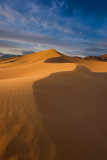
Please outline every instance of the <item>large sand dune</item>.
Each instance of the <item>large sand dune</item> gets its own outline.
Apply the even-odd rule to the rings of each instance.
[[[107,62],[91,61],[72,58],[62,55],[52,49],[45,51],[31,54],[2,60],[0,60],[0,160],[67,160],[69,159],[76,160],[80,159],[85,160],[103,160],[107,159],[106,147],[107,141],[107,129],[106,124],[107,120],[106,116],[107,108],[106,110],[107,101],[106,103],[107,93]]]

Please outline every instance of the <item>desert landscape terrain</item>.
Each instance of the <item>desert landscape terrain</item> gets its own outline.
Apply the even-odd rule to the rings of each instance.
[[[106,55],[99,58],[85,58],[71,57],[61,54],[53,49],[21,56],[17,56],[0,60],[0,160],[107,160],[107,125],[106,127],[107,119],[107,66]]]

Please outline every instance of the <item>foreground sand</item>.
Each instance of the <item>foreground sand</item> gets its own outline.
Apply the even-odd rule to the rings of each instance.
[[[107,119],[106,113],[107,113],[106,105],[107,91],[107,62],[91,61],[82,61],[72,60],[65,56],[63,56],[53,50],[49,50],[44,52],[21,57],[17,57],[10,60],[1,61],[0,64],[0,160],[66,160],[70,159],[75,160],[81,159],[84,160],[103,160],[107,159],[106,147],[107,141],[107,129],[106,125]]]

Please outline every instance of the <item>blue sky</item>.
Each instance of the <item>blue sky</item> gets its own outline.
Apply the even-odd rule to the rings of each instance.
[[[0,54],[27,54],[33,52],[41,51],[47,49],[53,48],[63,53],[70,55],[80,55],[78,56],[96,55],[107,54],[107,0],[12,0],[14,1],[8,0],[0,0]]]

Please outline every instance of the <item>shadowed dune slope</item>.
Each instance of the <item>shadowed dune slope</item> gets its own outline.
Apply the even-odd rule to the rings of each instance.
[[[50,75],[50,76],[35,82],[33,85],[33,91],[38,110],[41,113],[42,121],[47,131],[47,133],[52,140],[54,146],[56,150],[55,160],[66,160],[70,159],[75,160],[103,160],[107,159],[107,129],[106,125],[107,119],[107,109],[106,105],[107,93],[107,73],[93,73],[84,67],[78,66],[76,70],[67,72],[55,73]],[[47,147],[48,149],[48,142]]]

